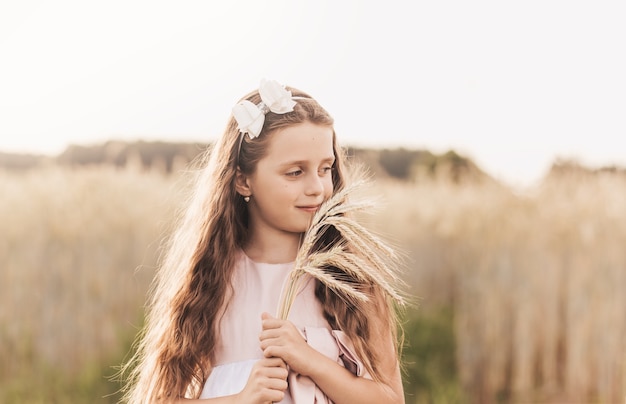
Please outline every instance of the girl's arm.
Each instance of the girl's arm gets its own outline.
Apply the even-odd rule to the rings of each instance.
[[[379,365],[382,374],[387,375],[387,383],[378,382],[361,377],[356,376],[339,364],[309,346],[300,333],[292,323],[274,318],[263,312],[263,330],[260,336],[261,346],[266,357],[278,357],[283,359],[291,369],[302,375],[310,377],[321,390],[336,404],[366,403],[404,403],[404,398],[400,368],[391,333],[386,333],[386,337],[372,338],[372,350],[383,353],[383,361]]]

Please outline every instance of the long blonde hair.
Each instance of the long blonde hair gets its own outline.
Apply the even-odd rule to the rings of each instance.
[[[151,289],[146,314],[145,325],[136,342],[136,354],[121,368],[125,379],[124,402],[143,403],[187,397],[198,397],[210,372],[219,336],[219,315],[226,303],[236,256],[246,243],[248,214],[245,202],[235,190],[235,179],[238,166],[245,175],[254,172],[257,162],[264,156],[271,134],[278,129],[304,122],[332,126],[334,122],[331,116],[310,96],[294,88],[288,88],[298,99],[294,111],[286,114],[268,113],[260,136],[252,140],[247,136],[241,136],[232,115],[223,134],[214,145],[203,154],[186,211],[180,217],[177,228],[169,240]],[[368,349],[367,313],[349,310],[328,291],[317,290],[327,317],[332,325],[345,326],[344,332],[354,339],[357,352],[367,359],[367,365],[376,363],[376,354]],[[332,177],[335,192],[345,186],[344,156],[333,134],[333,145],[336,158]],[[261,101],[257,90],[243,97],[255,104]],[[395,321],[391,309],[390,324],[394,333]],[[376,377],[376,366],[367,366],[373,370]]]

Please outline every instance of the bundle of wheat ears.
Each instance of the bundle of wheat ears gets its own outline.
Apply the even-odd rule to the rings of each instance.
[[[374,207],[374,201],[360,197],[352,198],[358,189],[364,186],[368,181],[359,180],[339,191],[322,204],[312,219],[312,223],[304,235],[295,259],[294,268],[284,286],[277,313],[279,319],[287,319],[294,300],[306,281],[306,275],[312,276],[343,299],[352,303],[367,301],[368,297],[362,290],[362,286],[378,285],[387,295],[402,305],[404,301],[396,286],[401,283],[397,270],[398,256],[384,241],[356,221],[353,215]],[[332,229],[342,236],[324,246]]]

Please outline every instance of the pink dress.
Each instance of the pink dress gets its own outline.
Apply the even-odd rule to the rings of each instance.
[[[293,263],[281,264],[258,263],[251,260],[245,253],[241,252],[233,274],[233,295],[220,323],[220,342],[216,349],[216,360],[210,375],[205,384],[200,398],[212,398],[235,394],[241,391],[247,382],[252,367],[263,355],[259,345],[259,335],[261,331],[261,312],[267,312],[275,316],[283,286],[289,273],[293,268]],[[309,278],[295,300],[290,312],[289,318],[300,330],[311,346],[345,366],[358,375],[363,375],[363,368],[354,355],[352,347],[343,333],[339,331],[332,331],[324,317],[321,305],[314,294],[315,279]],[[310,379],[296,374],[289,374],[289,388],[282,403],[312,404],[330,402]]]

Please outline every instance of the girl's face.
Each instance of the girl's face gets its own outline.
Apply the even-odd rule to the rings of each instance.
[[[255,172],[245,179],[248,191],[251,196],[249,207],[251,229],[257,236],[275,232],[301,233],[307,229],[314,214],[321,204],[333,194],[332,167],[335,160],[333,146],[333,128],[306,122],[272,132],[266,156],[258,161]]]

